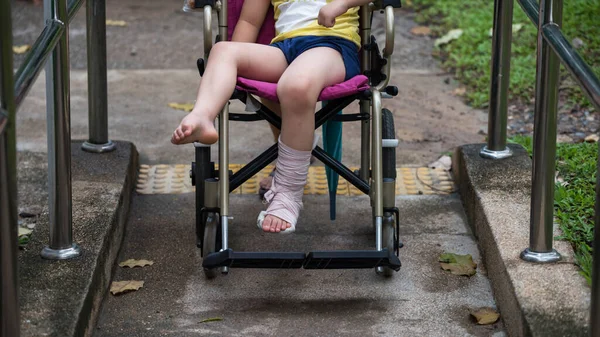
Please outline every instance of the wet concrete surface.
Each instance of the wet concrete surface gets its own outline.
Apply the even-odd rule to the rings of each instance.
[[[494,305],[494,301],[484,265],[479,264],[477,274],[471,278],[452,275],[442,270],[436,260],[445,251],[472,255],[477,262],[481,262],[476,242],[465,225],[465,218],[458,195],[438,196],[398,197],[397,202],[402,215],[401,238],[405,245],[399,253],[404,267],[390,279],[376,274],[374,270],[268,270],[232,269],[228,275],[207,281],[202,273],[200,251],[195,247],[193,194],[178,195],[139,195],[134,198],[126,236],[119,261],[131,258],[154,260],[154,266],[132,269],[117,268],[114,280],[144,280],[144,288],[136,292],[107,297],[95,336],[460,336],[504,336],[501,323],[485,326],[477,326],[469,317],[469,310]],[[367,197],[346,197],[338,200],[339,216],[335,222],[326,221],[326,196],[307,196],[296,234],[285,236],[264,234],[255,226],[255,217],[262,205],[256,196],[232,196],[232,214],[234,218],[230,227],[230,247],[237,251],[299,251],[347,249],[374,249],[374,235],[370,221],[370,210]],[[219,318],[223,320],[201,323],[208,318]]]

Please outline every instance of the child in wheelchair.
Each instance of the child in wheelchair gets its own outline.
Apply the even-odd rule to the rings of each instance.
[[[354,77],[360,72],[358,53],[360,46],[358,6],[367,4],[370,0],[271,0],[275,13],[275,25],[277,34],[269,46],[252,43],[236,42],[219,42],[212,49],[198,94],[195,107],[181,122],[173,134],[171,141],[175,144],[198,142],[205,144],[214,144],[219,138],[213,122],[222,108],[228,101],[235,88],[238,76],[266,82],[277,83],[277,95],[282,109],[282,126],[278,146],[277,169],[270,189],[264,196],[269,205],[266,211],[261,213],[258,224],[264,232],[279,233],[289,233],[294,231],[302,206],[302,197],[310,163],[315,128],[314,111],[319,95],[324,88]],[[255,37],[258,33],[271,3],[267,0],[246,0],[236,30],[242,30]]]

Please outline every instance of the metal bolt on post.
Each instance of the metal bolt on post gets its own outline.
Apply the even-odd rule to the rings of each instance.
[[[480,155],[484,158],[491,159],[502,159],[512,156],[512,151],[506,146],[507,134],[507,102],[509,82],[511,49],[512,33],[513,5],[514,0],[495,0],[492,52],[492,61],[489,110],[488,131],[488,141],[486,146],[480,151]]]
[[[559,70],[560,61],[542,34],[544,25],[549,24],[561,25],[562,19],[562,0],[540,0],[540,6],[538,32],[537,63],[534,126],[533,172],[531,200],[530,233],[530,246],[521,253],[521,258],[526,261],[538,263],[546,263],[555,262],[561,259],[560,254],[553,248],[555,166],[557,122],[557,109]]]
[[[87,0],[86,5],[87,35],[87,55],[88,77],[88,95],[89,139],[82,144],[82,149],[89,152],[100,153],[113,151],[116,147],[112,141],[108,139],[107,90],[106,38],[106,0]]]
[[[58,43],[50,58],[46,71],[48,147],[48,175],[49,197],[50,239],[49,246],[44,248],[41,253],[42,257],[48,259],[70,259],[80,255],[80,248],[72,241],[72,201],[71,168],[70,100],[70,93],[68,33],[68,23],[67,0],[46,0],[44,4],[44,14],[46,19],[59,20],[65,24],[65,32]]]

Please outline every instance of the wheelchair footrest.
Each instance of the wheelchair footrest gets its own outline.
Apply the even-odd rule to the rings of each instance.
[[[386,248],[380,251],[371,250],[365,251],[319,251],[309,253],[304,264],[304,269],[359,269],[364,268],[387,267],[397,271],[400,269],[401,265],[399,258],[394,253],[389,251]]]
[[[232,268],[265,268],[278,269],[301,268],[306,257],[304,253],[261,252],[235,252],[231,249],[226,250],[210,254],[203,259],[203,268],[213,268],[226,266]]]
[[[323,251],[311,252],[307,254],[301,253],[277,252],[234,252],[231,248],[223,251],[210,254],[204,258],[202,266],[209,269],[221,267],[240,268],[258,268],[281,269],[299,268],[312,269],[357,269],[381,267],[388,267],[394,270],[398,271],[401,266],[400,260],[394,253],[384,249],[381,251],[370,250],[366,251]]]

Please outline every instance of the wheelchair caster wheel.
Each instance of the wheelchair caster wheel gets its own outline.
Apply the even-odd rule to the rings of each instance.
[[[386,248],[390,251],[396,252],[395,246],[395,221],[394,216],[390,213],[385,213],[383,220],[382,237],[383,248]],[[388,267],[377,267],[377,273],[386,277],[391,277],[395,272],[394,270]]]
[[[216,213],[209,213],[206,219],[204,230],[203,242],[202,247],[202,256],[205,257],[212,253],[217,252],[217,246],[219,221],[218,217]],[[212,279],[216,277],[219,271],[218,268],[203,268],[206,279]]]

